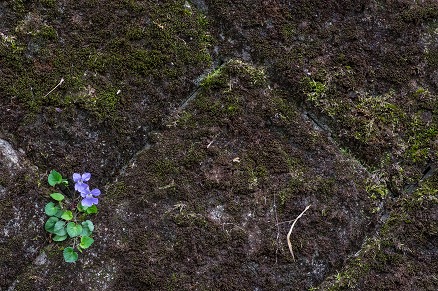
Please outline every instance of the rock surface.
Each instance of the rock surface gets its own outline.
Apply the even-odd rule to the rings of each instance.
[[[438,6],[436,1],[316,1],[239,1],[217,0],[195,1],[13,1],[0,4],[0,290],[383,290],[434,290],[438,288],[437,188],[438,112]],[[95,243],[73,264],[64,263],[62,251],[68,243],[54,242],[44,229],[44,206],[51,198],[46,176],[54,168],[70,180],[73,172],[92,172],[93,186],[101,188],[98,214],[93,217]],[[291,234],[292,256],[286,237],[294,220],[310,204],[308,211],[297,221]]]

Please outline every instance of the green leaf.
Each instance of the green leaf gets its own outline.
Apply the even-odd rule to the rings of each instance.
[[[64,199],[64,195],[63,195],[60,193],[53,193],[50,195],[54,200],[58,201],[62,201]]]
[[[45,224],[44,228],[45,228],[46,231],[50,233],[54,233],[54,228],[55,224],[59,221],[59,219],[55,217],[50,217]]]
[[[78,211],[83,212],[85,212],[86,208],[83,207],[81,203],[78,203],[77,206]]]
[[[63,252],[63,254],[65,262],[71,263],[76,262],[78,258],[78,254],[76,253],[72,247],[66,247]]]
[[[63,213],[64,213],[64,210],[59,209],[55,215],[54,216],[58,217],[56,218],[61,218]]]
[[[92,205],[91,207],[86,208],[85,212],[88,214],[94,214],[98,213],[98,210],[96,205]]]
[[[87,221],[82,222],[82,225],[83,229],[81,235],[82,236],[90,236],[94,229],[94,225],[93,224],[90,220],[85,220]]]
[[[79,245],[81,248],[86,249],[91,246],[91,243],[92,245],[94,241],[95,240],[88,236],[82,236],[81,239],[81,241]]]
[[[65,211],[64,211],[61,217],[63,219],[68,221],[72,219],[73,219],[73,215],[71,211],[69,210]]]
[[[59,229],[59,230],[54,232],[55,235],[62,236],[66,236],[67,234],[66,230],[64,229],[66,228],[61,228],[63,229]]]
[[[45,213],[49,216],[53,216],[58,212],[59,208],[59,207],[52,202],[48,202],[50,203],[46,204],[45,209]]]
[[[57,222],[56,223],[54,226],[54,231],[53,233],[60,236],[63,236],[67,234],[65,228],[65,222],[61,220]]]
[[[54,230],[55,232],[59,230],[64,228],[65,226],[65,222],[61,220],[57,222],[56,222],[54,226]]]
[[[50,186],[55,186],[57,184],[62,183],[63,179],[61,175],[61,174],[54,170],[52,170],[49,175],[48,178],[48,182]]]
[[[73,222],[69,222],[67,225],[67,232],[70,237],[74,237],[79,236],[82,232],[82,226]]]
[[[68,237],[66,233],[65,235],[61,236],[60,235],[56,235],[51,239],[54,241],[63,241]]]
[[[94,224],[91,222],[93,221],[87,220],[83,222],[82,221],[82,225],[87,225],[88,228],[91,232],[94,231]]]

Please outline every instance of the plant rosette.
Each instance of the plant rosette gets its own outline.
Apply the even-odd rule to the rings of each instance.
[[[91,177],[90,173],[79,174],[73,173],[74,191],[70,190],[68,180],[63,178],[61,174],[52,169],[48,177],[48,184],[56,189],[50,196],[52,200],[46,204],[44,209],[45,213],[49,217],[44,226],[45,230],[50,233],[51,239],[55,242],[62,242],[68,240],[72,240],[72,246],[64,247],[63,255],[65,262],[72,263],[78,261],[78,254],[75,250],[82,252],[87,249],[94,243],[94,239],[91,237],[94,230],[94,225],[92,221],[88,219],[88,216],[98,213],[98,196],[102,193],[97,188],[90,190],[88,183]]]

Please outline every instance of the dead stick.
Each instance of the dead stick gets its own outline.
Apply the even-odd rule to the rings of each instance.
[[[309,209],[311,205],[308,205],[294,221],[292,224],[290,229],[287,235],[287,240],[288,246],[292,256],[292,257],[295,262],[294,252],[293,254],[292,245],[290,239],[291,234],[295,224],[300,217]]]
[[[64,82],[64,78],[61,78],[60,82],[51,90],[42,98],[45,98],[46,97],[51,93],[59,86]]]

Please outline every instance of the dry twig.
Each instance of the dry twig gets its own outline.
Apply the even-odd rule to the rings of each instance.
[[[60,82],[51,90],[42,98],[45,98],[46,97],[51,93],[59,86],[64,82],[64,78],[61,78]]]
[[[290,239],[291,234],[295,224],[300,217],[309,209],[311,205],[308,205],[294,221],[292,224],[290,229],[287,235],[287,240],[288,246],[292,256],[292,257],[295,262],[294,252],[293,254],[292,245]]]

